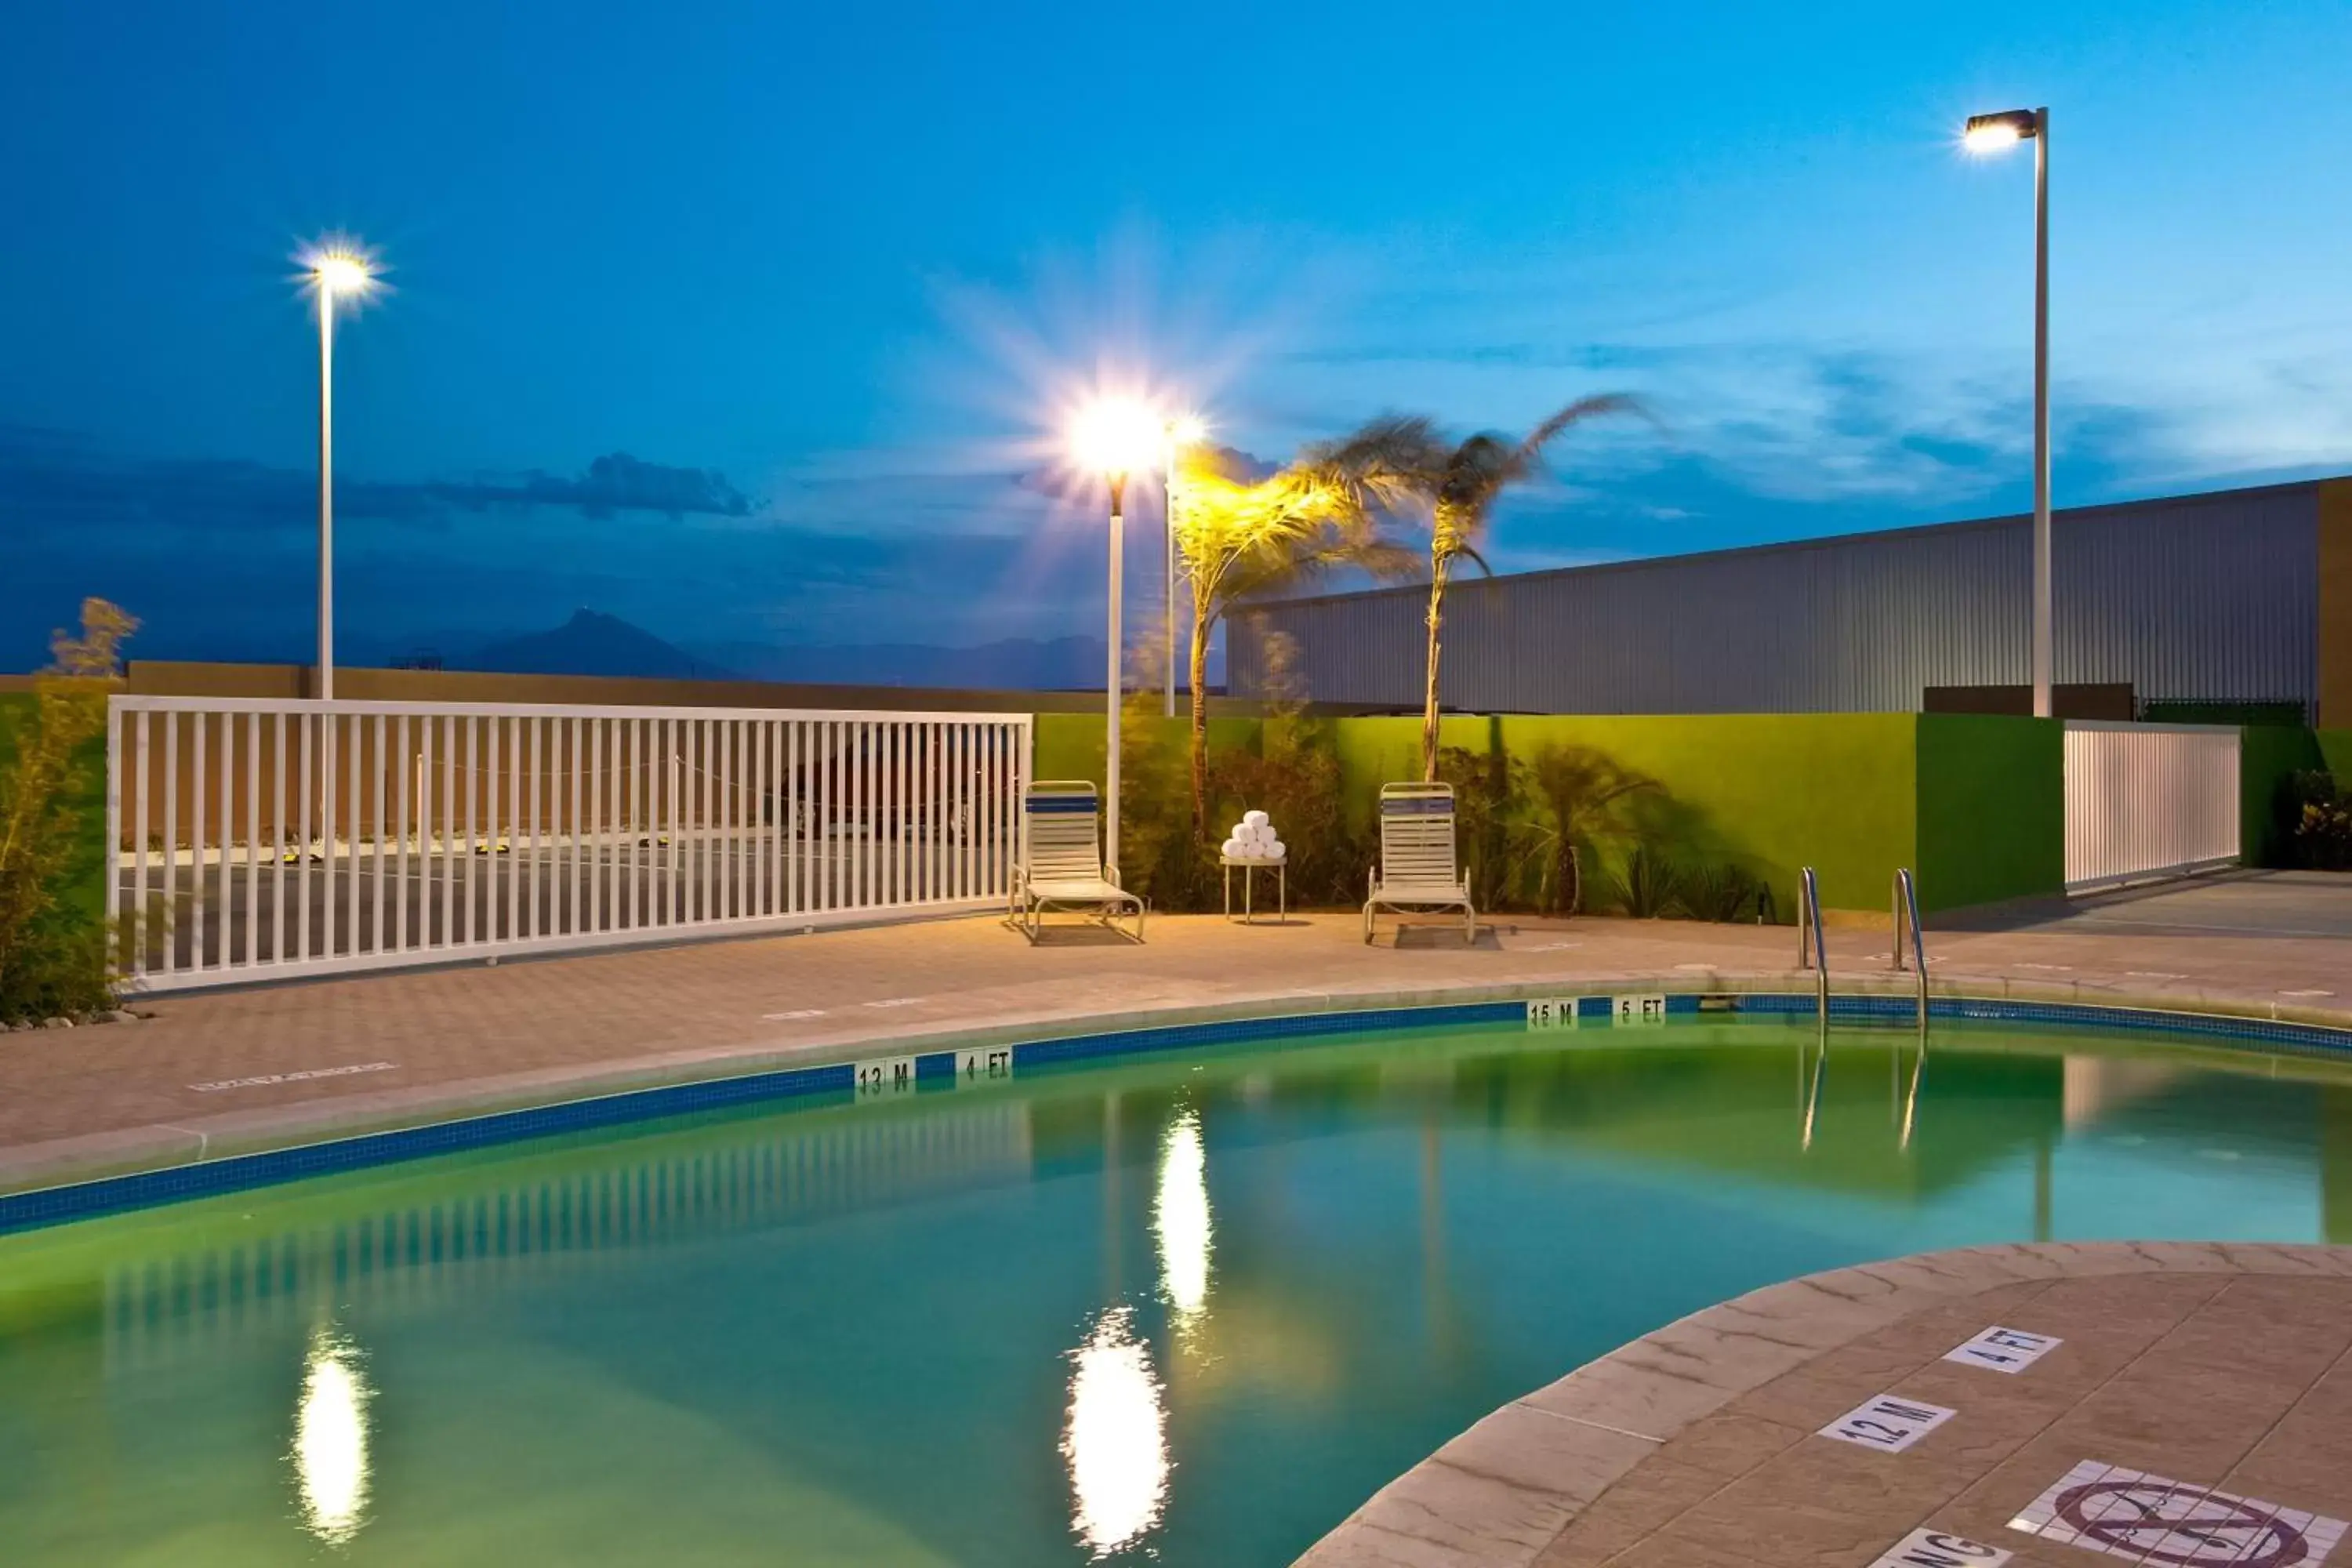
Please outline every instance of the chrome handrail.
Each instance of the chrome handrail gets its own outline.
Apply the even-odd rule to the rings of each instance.
[[[1892,967],[1899,972],[1906,967],[1904,944],[1906,929],[1910,940],[1912,964],[1917,975],[1917,1023],[1923,1037],[1927,1029],[1928,1011],[1928,986],[1927,965],[1915,880],[1909,868],[1897,868],[1894,879],[1894,939],[1892,944]]]
[[[1817,1015],[1825,1030],[1827,1023],[1829,987],[1825,942],[1816,873],[1812,867],[1801,868],[1800,898],[1800,969],[1813,968],[1817,973]]]

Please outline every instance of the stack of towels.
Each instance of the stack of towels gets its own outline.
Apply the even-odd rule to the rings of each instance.
[[[1234,859],[1277,860],[1285,856],[1285,847],[1277,837],[1266,812],[1253,810],[1245,813],[1241,822],[1232,827],[1223,847],[1223,856]]]

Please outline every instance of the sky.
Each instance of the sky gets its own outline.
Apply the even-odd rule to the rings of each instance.
[[[107,594],[143,618],[149,657],[308,657],[314,574],[317,341],[293,256],[338,230],[375,248],[390,288],[337,326],[338,610],[347,659],[541,627],[593,606],[686,645],[981,641],[1097,630],[1104,612],[1102,495],[1061,462],[1055,430],[1089,388],[1139,389],[1201,410],[1223,442],[1272,462],[1387,410],[1513,432],[1588,393],[1636,393],[1656,416],[1573,431],[1496,521],[1496,568],[1532,568],[2014,511],[2031,504],[2032,157],[1968,158],[1955,134],[1969,111],[2050,105],[2055,474],[2060,506],[2352,469],[2352,215],[2341,160],[2352,142],[2352,6],[2159,0],[2021,6],[1468,5],[908,5],[517,4],[345,7],[37,1],[12,14],[0,94],[0,668],[28,668],[84,593]],[[1133,622],[1156,615],[1156,503],[1139,496],[1130,536]]]

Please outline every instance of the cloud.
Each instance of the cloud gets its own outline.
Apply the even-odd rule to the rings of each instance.
[[[657,513],[677,518],[691,514],[740,518],[751,514],[752,503],[718,471],[651,464],[622,452],[593,458],[585,474],[574,479],[555,478],[535,470],[513,481],[482,479],[462,484],[434,482],[419,487],[433,501],[470,510],[518,506],[570,508],[591,519],[608,520],[624,511]]]
[[[68,432],[11,425],[0,427],[0,506],[15,530],[113,531],[164,530],[241,535],[307,528],[316,512],[316,475],[239,459],[121,458]],[[576,479],[530,472],[511,479],[488,476],[462,481],[388,482],[352,478],[338,479],[335,500],[339,519],[394,523],[424,530],[446,530],[451,511],[545,508],[570,510],[594,521],[609,521],[624,513],[746,517],[753,504],[718,472],[654,464],[617,452],[596,459]]]

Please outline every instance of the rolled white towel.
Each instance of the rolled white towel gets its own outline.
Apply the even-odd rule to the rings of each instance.
[[[1267,813],[1262,810],[1251,810],[1244,813],[1243,820],[1245,826],[1255,828],[1262,828],[1269,826],[1270,819]]]
[[[1223,847],[1223,852],[1227,858],[1249,858],[1253,852],[1252,846],[1237,837],[1227,839]]]
[[[1237,822],[1229,827],[1228,836],[1229,840],[1246,840],[1250,836],[1250,831],[1246,823]]]
[[[1286,846],[1278,838],[1267,841],[1261,852],[1265,858],[1276,859],[1283,858],[1286,852]]]

